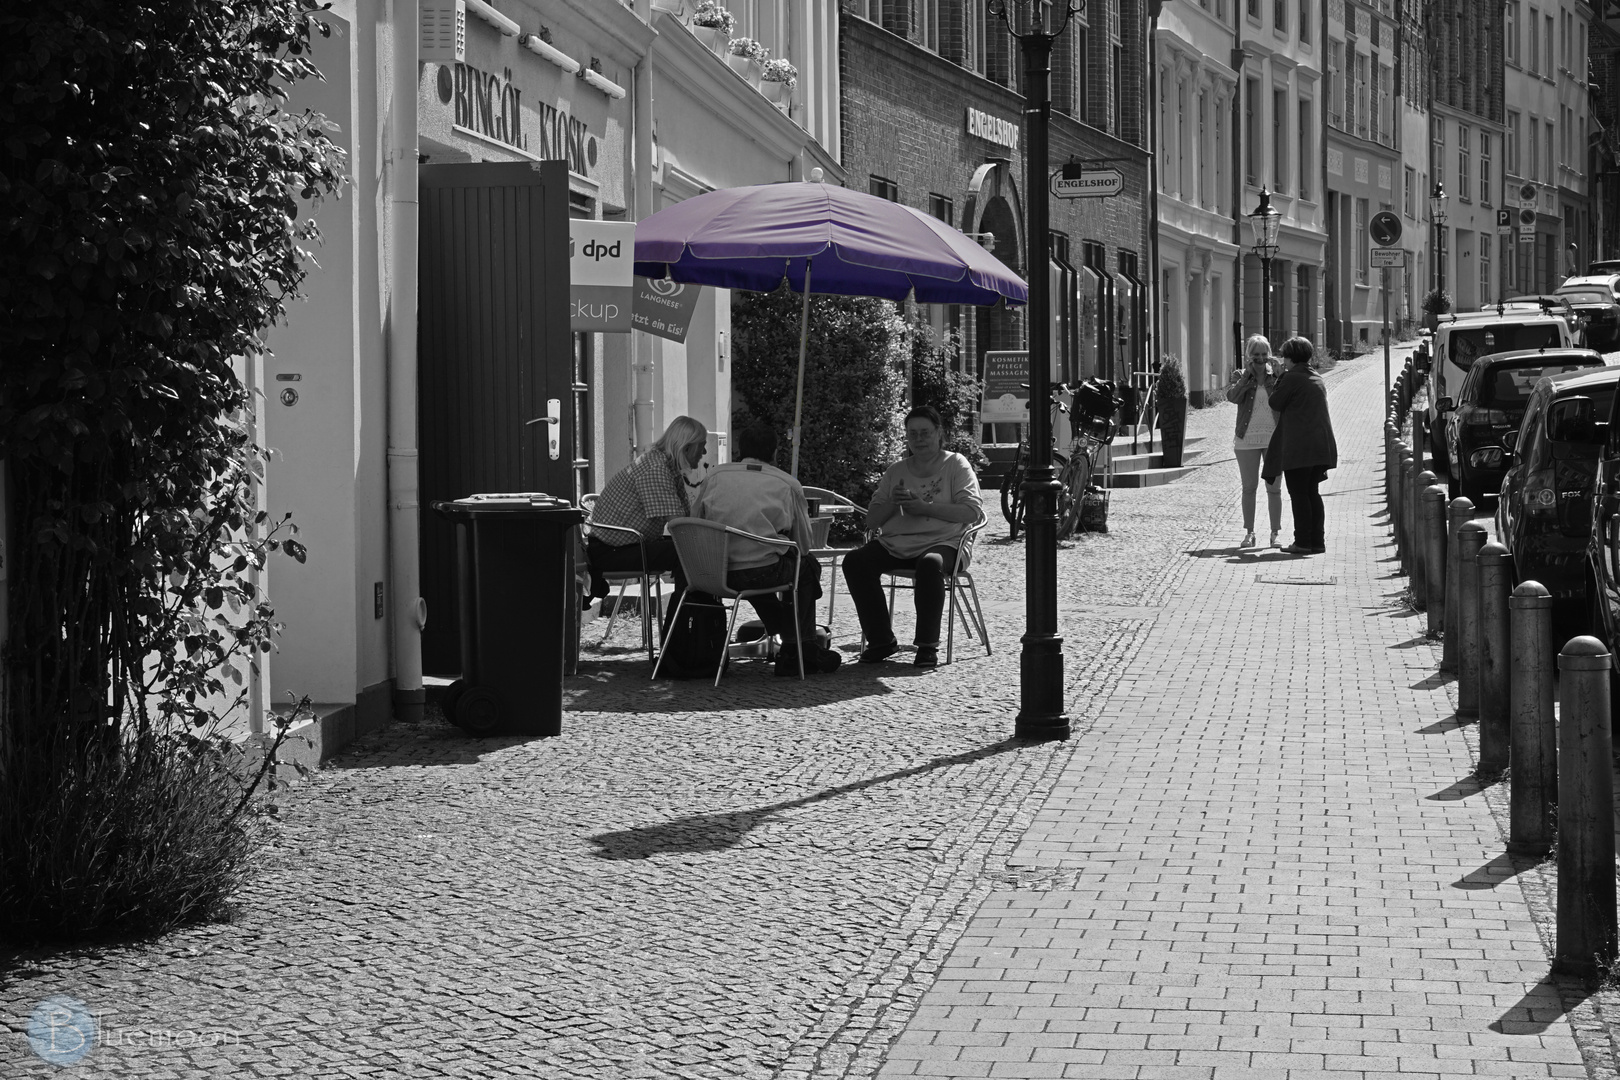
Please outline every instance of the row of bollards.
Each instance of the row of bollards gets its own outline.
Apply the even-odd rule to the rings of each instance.
[[[1514,587],[1511,553],[1474,520],[1475,506],[1466,498],[1447,500],[1447,491],[1424,466],[1424,413],[1411,401],[1424,376],[1410,359],[1391,388],[1386,426],[1385,501],[1402,571],[1409,577],[1413,606],[1425,612],[1427,632],[1442,635],[1441,671],[1456,673],[1458,718],[1479,720],[1479,774],[1499,775],[1511,765],[1509,853],[1540,858],[1557,847],[1558,899],[1554,971],[1592,980],[1608,973],[1620,950],[1616,907],[1614,805],[1611,750],[1610,654],[1602,642],[1587,636],[1572,638],[1554,658],[1551,596],[1541,584],[1529,580]]]

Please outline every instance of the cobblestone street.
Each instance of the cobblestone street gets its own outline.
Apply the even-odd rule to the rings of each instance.
[[[1390,687],[1444,708],[1445,685],[1410,669],[1433,666],[1389,574],[1376,502],[1378,355],[1328,374],[1344,462],[1330,487],[1330,545],[1359,548],[1344,562],[1252,557],[1239,572],[1338,573],[1346,588],[1274,610],[1252,604],[1184,602],[1187,588],[1231,590],[1239,523],[1228,405],[1193,413],[1189,434],[1207,434],[1210,466],[1169,487],[1114,491],[1109,535],[1084,537],[1060,550],[1060,614],[1075,738],[1062,744],[1013,741],[1023,611],[1022,551],[996,517],[974,565],[995,654],[957,634],[957,663],[926,673],[905,664],[852,665],[806,682],[774,678],[769,664],[738,662],[721,682],[652,683],[632,625],[587,653],[567,687],[562,738],[470,740],[438,720],[384,729],[281,800],[277,839],[232,924],[194,928],[150,943],[17,957],[0,977],[4,1077],[56,1073],[28,1050],[26,1019],[39,999],[65,993],[99,1012],[104,1041],[75,1070],[81,1076],[852,1077],[923,1075],[1258,1077],[1328,1075],[1584,1075],[1567,1022],[1549,1013],[1529,1059],[1486,1048],[1447,1072],[1334,1049],[1295,1059],[1259,1030],[1238,1058],[1217,1026],[1187,1027],[1132,1059],[1084,1014],[1104,1007],[1102,986],[1163,969],[1167,954],[1061,951],[1099,983],[1059,1009],[1073,1024],[1048,1025],[1053,1003],[1017,1002],[963,982],[984,958],[1054,907],[1120,903],[1119,920],[1166,910],[1158,892],[1202,885],[1219,911],[1261,882],[1280,894],[1303,869],[1263,844],[1236,844],[1181,883],[1140,859],[1137,842],[1168,860],[1258,827],[1279,786],[1337,803],[1344,762],[1258,741],[1266,721],[1306,712],[1332,755],[1365,751],[1373,740],[1349,729],[1382,716]],[[1449,806],[1465,874],[1487,861],[1468,849],[1494,839],[1483,801],[1438,803],[1423,775],[1355,795],[1407,808],[1379,823],[1389,859],[1431,861],[1421,817]],[[1501,928],[1478,930],[1517,958],[1504,993],[1534,1009],[1546,958],[1518,887],[1500,887]],[[1324,680],[1259,679],[1230,666],[1239,641],[1308,636]],[[1448,1002],[1433,985],[1388,1006],[1392,1030],[1429,1030],[1436,1016],[1468,1021],[1471,975],[1458,975]],[[1390,964],[1434,924],[1421,897],[1384,926]],[[1424,744],[1447,783],[1468,772],[1467,735],[1447,726]],[[1240,783],[1224,772],[1217,742],[1268,765]],[[854,613],[840,596],[836,644],[856,649]],[[1012,962],[996,967],[1010,994],[1038,996]],[[1214,705],[1233,719],[1206,731],[1188,728]],[[1443,717],[1399,716],[1400,738]],[[1207,930],[1190,917],[1164,926],[1198,940]],[[1277,994],[1300,985],[1273,968],[1265,985]],[[1068,1032],[1068,1042],[1018,1041],[1029,1031]],[[1356,812],[1346,804],[1342,843],[1354,848]],[[1169,830],[1160,841],[1140,832],[1158,813]],[[1002,1041],[947,1036],[1000,1031]]]

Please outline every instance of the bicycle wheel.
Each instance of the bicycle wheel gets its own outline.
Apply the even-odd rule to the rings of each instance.
[[[1079,531],[1086,488],[1089,484],[1092,473],[1092,465],[1089,453],[1077,446],[1071,456],[1069,465],[1062,476],[1063,487],[1059,497],[1059,516],[1058,539],[1070,539]]]
[[[1017,539],[1022,524],[1025,511],[1021,486],[1025,478],[1025,459],[1023,446],[1020,444],[1011,468],[1002,480],[1001,499],[1002,512],[1010,527],[1010,539]]]

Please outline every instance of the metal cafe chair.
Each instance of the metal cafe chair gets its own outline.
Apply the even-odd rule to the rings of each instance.
[[[956,619],[959,615],[970,637],[976,629],[988,655],[993,655],[974,581],[970,569],[971,558],[978,534],[985,528],[988,519],[981,507],[977,520],[970,524],[956,544],[957,552],[954,571],[944,574],[949,606],[946,616],[947,628],[947,642],[946,663],[952,662],[954,646],[954,628]],[[889,579],[889,607],[892,621],[896,589],[915,589],[915,572],[911,570],[885,571]],[[972,603],[971,609],[966,602],[958,603],[958,590],[965,590]],[[973,624],[968,621],[971,613]]]
[[[667,523],[665,531],[674,541],[688,583],[665,633],[665,643],[670,629],[679,623],[681,611],[693,591],[709,594],[723,601],[731,600],[726,642],[734,638],[739,602],[754,596],[775,595],[787,590],[792,593],[795,625],[798,625],[798,588],[800,553],[793,539],[761,536],[712,520],[678,516]],[[793,573],[788,584],[738,590],[727,584],[729,548],[733,537],[744,538],[792,554]],[[713,683],[717,687],[726,664],[726,653],[723,649]],[[797,642],[800,679],[804,678],[804,642]],[[657,678],[666,650],[662,641],[652,677]]]
[[[656,626],[660,625],[663,617],[663,599],[661,587],[667,573],[647,570],[644,539],[637,530],[625,527],[590,523],[588,516],[584,528],[587,535],[611,533],[633,537],[641,554],[641,570],[603,572],[602,576],[610,586],[618,585],[612,612],[601,640],[607,641],[619,616],[629,587],[633,583],[639,585],[643,646],[647,649],[649,660],[655,659]],[[598,497],[597,492],[584,495],[580,503],[588,514],[593,511]],[[657,622],[653,617],[656,608]]]

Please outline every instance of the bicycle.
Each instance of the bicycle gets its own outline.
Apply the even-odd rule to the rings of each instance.
[[[1070,407],[1062,401],[1060,395],[1069,394],[1080,414],[1074,425],[1074,437],[1067,452],[1057,449],[1054,436],[1053,462],[1060,486],[1057,493],[1058,539],[1070,539],[1082,527],[1087,493],[1098,466],[1098,454],[1115,439],[1116,430],[1112,417],[1122,403],[1117,388],[1112,382],[1093,379],[1080,383],[1055,386],[1052,391],[1054,431],[1058,414],[1072,414]],[[1001,492],[1002,511],[1009,524],[1011,540],[1017,538],[1026,514],[1022,485],[1027,476],[1029,450],[1027,432],[1022,433],[1011,468],[1003,481]]]

